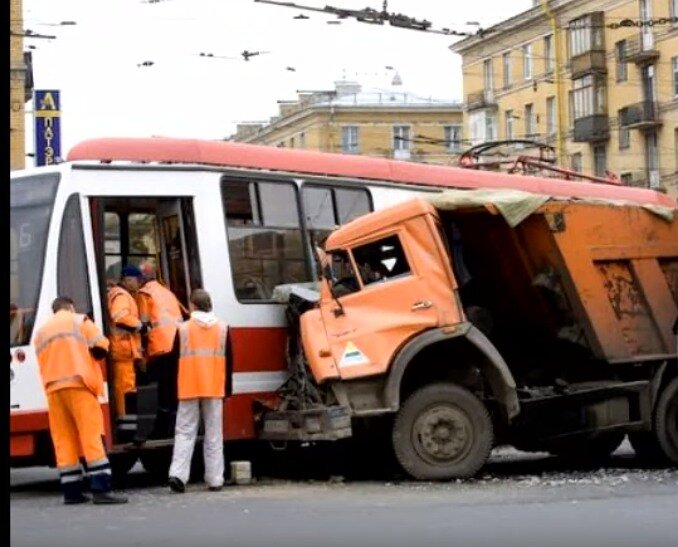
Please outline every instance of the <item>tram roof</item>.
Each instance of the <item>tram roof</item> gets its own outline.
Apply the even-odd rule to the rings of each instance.
[[[68,153],[67,161],[95,160],[108,163],[118,161],[171,164],[195,164],[268,170],[322,176],[331,176],[448,188],[509,188],[560,197],[578,197],[614,199],[673,207],[678,207],[675,199],[663,193],[644,188],[525,175],[501,173],[450,166],[427,164],[356,155],[350,155],[266,146],[234,142],[160,137],[143,138],[102,138],[87,140],[75,145]]]

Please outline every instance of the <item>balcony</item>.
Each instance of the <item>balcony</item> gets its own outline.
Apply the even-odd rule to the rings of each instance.
[[[650,34],[650,37],[640,35],[629,39],[627,38],[624,58],[623,60],[628,63],[634,63],[638,65],[643,65],[652,63],[660,56],[660,52],[656,48],[654,39]]]
[[[484,108],[488,108],[497,109],[497,103],[493,91],[489,90],[478,91],[467,95],[466,107],[468,111],[481,109]]]
[[[606,54],[604,50],[591,50],[571,58],[570,61],[571,79],[575,79],[584,75],[594,73],[607,73]]]
[[[599,114],[574,119],[574,133],[573,138],[574,142],[594,142],[605,141],[609,139],[609,117],[605,114]]]
[[[660,117],[658,103],[651,101],[643,101],[628,106],[620,111],[620,117],[619,121],[620,125],[630,128],[643,129],[654,128],[662,124]]]

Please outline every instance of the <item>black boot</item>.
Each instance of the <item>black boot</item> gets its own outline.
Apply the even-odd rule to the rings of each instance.
[[[91,483],[91,488],[93,496],[93,504],[123,504],[129,502],[126,496],[114,495],[111,491],[111,475],[106,473],[92,474],[90,479]]]
[[[64,495],[64,504],[80,504],[88,502],[92,500],[82,492],[83,488],[83,484],[82,480],[81,480],[64,483],[62,483],[62,487]]]

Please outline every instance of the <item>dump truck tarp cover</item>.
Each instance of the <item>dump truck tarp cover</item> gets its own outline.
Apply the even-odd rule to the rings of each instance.
[[[585,203],[622,206],[640,206],[636,203],[620,200],[614,200],[590,198],[563,198],[532,193],[519,190],[499,189],[475,189],[471,190],[447,190],[427,198],[438,210],[451,210],[486,206],[491,205],[495,207],[511,227],[516,226],[540,207],[549,201],[564,201],[574,203]],[[639,205],[668,221],[672,221],[677,209],[651,204]]]

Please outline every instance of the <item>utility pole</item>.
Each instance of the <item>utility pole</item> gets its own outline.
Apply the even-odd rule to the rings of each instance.
[[[541,0],[541,6],[549,20],[553,36],[554,56],[554,77],[556,88],[557,131],[557,156],[559,165],[566,166],[565,135],[564,136],[565,117],[564,113],[565,103],[563,96],[562,60],[561,51],[561,40],[560,29],[555,16],[552,11],[549,5],[549,0]]]

